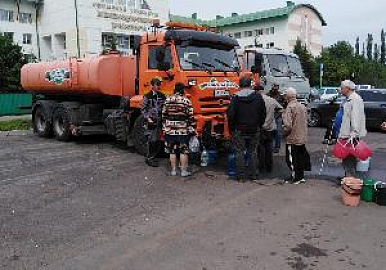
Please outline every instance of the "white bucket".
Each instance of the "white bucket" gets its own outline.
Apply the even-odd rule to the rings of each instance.
[[[371,158],[369,158],[364,161],[358,160],[357,164],[356,165],[356,171],[361,172],[368,172],[370,169]]]

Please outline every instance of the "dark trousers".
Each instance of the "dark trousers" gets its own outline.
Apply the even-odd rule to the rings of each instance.
[[[145,135],[147,139],[147,149],[146,158],[149,159],[153,159],[157,156],[159,147],[159,135],[161,131],[161,126],[159,125],[155,125],[155,126],[148,127],[150,126],[145,126]]]
[[[291,180],[294,181],[298,181],[303,179],[304,177],[304,171],[311,171],[311,165],[310,156],[307,150],[305,145],[295,145],[287,144],[286,147],[286,159],[287,165],[291,171]]]
[[[236,157],[237,176],[241,179],[250,178],[255,178],[258,174],[257,168],[258,160],[257,150],[258,148],[260,137],[260,131],[255,134],[243,134],[239,131],[235,131],[232,135],[232,143],[235,151]],[[246,161],[248,161],[248,166],[246,166]]]
[[[262,131],[261,134],[260,138],[259,153],[259,167],[260,171],[264,171],[271,172],[273,167],[273,140],[274,132],[272,131]]]

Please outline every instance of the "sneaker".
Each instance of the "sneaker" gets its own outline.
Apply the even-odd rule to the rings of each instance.
[[[292,185],[293,184],[296,185],[301,184],[306,182],[305,179],[302,179],[298,180],[293,181]]]
[[[159,167],[159,164],[158,163],[155,159],[149,158],[146,159],[146,164],[151,167]]]
[[[173,170],[166,172],[166,176],[177,176],[177,171]]]
[[[192,175],[191,172],[190,172],[186,170],[182,170],[181,172],[181,176],[183,177],[187,177]]]

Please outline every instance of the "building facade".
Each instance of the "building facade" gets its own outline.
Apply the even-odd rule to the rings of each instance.
[[[11,39],[16,43],[22,46],[24,54],[29,55],[37,55],[37,34],[36,11],[39,5],[40,0],[28,0],[19,1],[11,0],[2,0],[0,3],[0,33],[7,36]]]
[[[5,15],[12,18],[7,21],[0,18],[0,32],[13,33],[13,41],[23,46],[23,53],[32,53],[42,60],[59,60],[71,57],[88,57],[100,54],[106,48],[116,45],[118,49],[124,53],[130,53],[130,36],[142,33],[150,27],[153,19],[158,19],[163,23],[169,21],[169,7],[168,0],[68,0],[64,1],[52,0],[3,0],[0,4],[0,16],[2,10],[6,10]],[[29,13],[28,25],[20,21],[23,13]],[[24,42],[24,33],[31,35],[31,41]]]
[[[253,13],[240,15],[236,13],[232,13],[230,17],[217,16],[215,20],[199,20],[196,13],[190,18],[172,15],[171,20],[180,22],[195,23],[216,28],[219,33],[230,36],[237,39],[242,48],[258,47],[265,48],[278,48],[288,51],[292,51],[297,40],[300,40],[305,47],[309,50],[312,55],[317,56],[321,54],[323,41],[323,27],[326,23],[322,16],[314,6],[306,4],[296,4],[291,1],[287,1],[286,6],[281,8],[261,11]]]

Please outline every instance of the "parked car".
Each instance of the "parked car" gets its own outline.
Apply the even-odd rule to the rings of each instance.
[[[386,120],[386,89],[372,89],[370,90],[358,90],[357,93],[363,98],[364,102],[365,111],[366,117],[366,124],[367,128],[372,129],[381,129],[382,122]],[[319,126],[325,126],[330,124],[340,105],[345,98],[346,97],[340,96],[340,95],[330,100],[322,100],[316,101],[309,103],[307,108],[309,116],[308,121],[308,125],[312,127]]]
[[[321,100],[329,100],[339,95],[339,89],[336,87],[324,87],[320,89],[319,90],[319,95]]]

